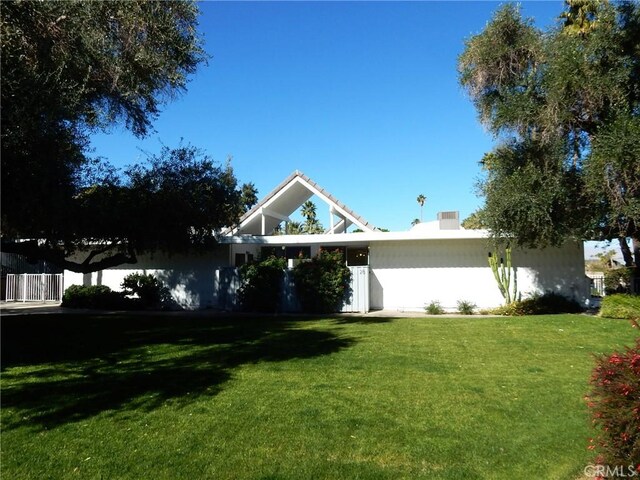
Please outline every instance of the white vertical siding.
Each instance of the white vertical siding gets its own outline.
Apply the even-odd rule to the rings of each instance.
[[[480,308],[496,307],[504,302],[487,261],[489,249],[485,239],[459,239],[454,240],[431,240],[372,242],[370,249],[371,283],[371,307],[398,310],[422,310],[426,304],[437,299],[445,309],[456,310],[458,300],[472,301]],[[585,279],[582,244],[571,243],[559,248],[549,248],[542,250],[519,250],[513,252],[513,264],[517,267],[518,289],[524,296],[552,291],[584,302],[588,292]]]

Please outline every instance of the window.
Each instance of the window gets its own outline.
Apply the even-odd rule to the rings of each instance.
[[[245,264],[245,254],[243,253],[236,253],[235,256],[235,267],[239,267]]]
[[[289,246],[291,247],[286,247],[285,252],[287,259],[298,259],[303,258],[307,259],[311,257],[311,250],[309,246]]]
[[[347,250],[347,266],[366,266],[369,264],[368,253],[368,247],[348,247]]]
[[[273,256],[280,258],[284,257],[284,251],[283,247],[277,246],[279,247],[262,247],[261,249],[260,258],[263,260]]]

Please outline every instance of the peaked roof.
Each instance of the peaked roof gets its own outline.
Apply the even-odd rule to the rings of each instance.
[[[291,221],[289,217],[308,200],[315,195],[328,204],[330,215],[330,225],[325,233],[344,233],[350,225],[354,225],[366,232],[372,232],[378,229],[361,217],[300,171],[296,170],[249,211],[242,216],[237,227],[226,231],[225,235],[268,235],[272,233],[275,227],[284,221]]]

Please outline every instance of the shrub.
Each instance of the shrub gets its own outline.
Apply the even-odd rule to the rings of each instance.
[[[87,286],[77,285],[70,285],[63,294],[62,306],[69,308],[106,309],[125,309],[130,305],[122,292],[114,292],[108,286],[100,285]]]
[[[344,258],[341,252],[337,250],[332,252],[321,250],[315,258],[300,263],[294,267],[293,274],[298,298],[303,311],[315,313],[326,313],[338,311],[343,304],[349,292],[351,273],[345,262]]]
[[[285,259],[271,256],[261,261],[243,265],[240,269],[242,284],[239,290],[239,297],[241,305],[245,310],[263,312],[277,312],[281,304],[282,284],[283,275],[286,264]]]
[[[622,353],[616,353],[599,357],[591,379],[592,391],[586,398],[592,416],[592,420],[598,431],[595,439],[591,440],[589,448],[599,453],[595,463],[612,467],[632,465],[640,471],[640,337],[633,348],[628,348]]]
[[[627,294],[615,294],[605,296],[602,300],[599,315],[603,317],[627,319],[640,319],[640,296]]]
[[[159,280],[151,274],[132,273],[125,277],[121,285],[124,295],[128,296],[135,295],[139,298],[132,300],[131,304],[137,304],[142,308],[158,308],[168,301],[169,297],[169,293],[167,288],[163,286]]]
[[[634,275],[634,268],[623,267],[605,271],[604,276],[605,293],[608,295],[618,293],[629,293]]]
[[[463,300],[459,300],[457,303],[458,309],[458,313],[465,315],[472,315],[474,312],[476,308],[476,304],[473,303],[468,301]]]
[[[577,301],[565,297],[559,294],[549,292],[542,295],[536,295],[530,298],[505,305],[491,310],[492,314],[511,316],[538,315],[548,314],[571,313],[579,313],[584,310]]]
[[[435,300],[434,300],[425,306],[425,312],[430,315],[440,315],[444,313],[444,310],[441,305],[439,301]]]

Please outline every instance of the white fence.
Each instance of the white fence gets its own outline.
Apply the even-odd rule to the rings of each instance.
[[[6,301],[13,301],[32,302],[37,301],[42,302],[53,301],[58,302],[62,300],[63,290],[63,274],[8,274],[6,277]]]

